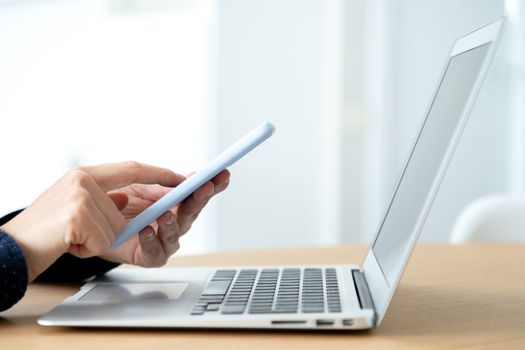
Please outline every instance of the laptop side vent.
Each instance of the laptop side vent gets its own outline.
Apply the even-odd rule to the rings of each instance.
[[[361,309],[370,309],[375,310],[374,306],[369,290],[368,285],[364,276],[363,272],[358,270],[352,270],[352,275],[358,298]]]

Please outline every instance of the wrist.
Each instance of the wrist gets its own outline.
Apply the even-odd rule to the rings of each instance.
[[[14,239],[22,252],[24,256],[28,273],[28,282],[31,282],[44,271],[66,251],[62,248],[49,242],[39,242],[44,237],[40,237],[40,240],[35,240],[33,232],[24,229],[23,225],[18,225],[16,218],[0,227],[1,230]]]

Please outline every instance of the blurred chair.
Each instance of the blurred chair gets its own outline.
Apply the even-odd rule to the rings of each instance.
[[[525,241],[525,194],[497,194],[483,197],[474,201],[465,208],[458,217],[454,225],[450,239],[450,242],[456,244],[472,242],[510,242]]]

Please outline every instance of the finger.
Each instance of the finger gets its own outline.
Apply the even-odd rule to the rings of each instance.
[[[84,167],[78,168],[90,174],[100,187],[106,192],[110,190],[119,188],[136,183],[147,184],[158,184],[169,187],[174,187],[186,179],[183,175],[177,174],[167,169],[130,161],[131,162],[115,163]]]
[[[177,251],[180,247],[178,239],[179,237],[179,227],[176,218],[172,212],[168,211],[161,216],[157,221],[158,225],[158,236],[164,249],[167,258]]]
[[[126,193],[120,192],[112,192],[107,194],[116,206],[119,211],[122,211],[127,205],[129,201],[128,195]]]
[[[126,222],[124,217],[120,211],[117,206],[112,200],[98,185],[91,177],[83,184],[90,193],[95,205],[99,208],[101,212],[104,216],[109,224],[112,232],[117,233],[122,232],[125,226]]]
[[[215,187],[213,182],[209,181],[197,189],[189,198],[193,197],[194,201],[193,200],[194,204],[198,204],[199,203],[205,205],[214,194],[215,192]]]
[[[180,235],[185,234],[190,228],[193,222],[197,217],[202,209],[213,195],[214,191],[214,187],[212,182],[208,182],[195,191],[191,196],[186,199],[178,206],[176,211],[178,222],[180,229]]]
[[[80,258],[85,258],[101,254],[108,250],[112,241],[105,230],[93,216],[93,212],[86,206],[81,213],[77,214],[84,219],[82,219],[75,235],[71,236],[67,235],[65,239],[69,247],[68,251],[72,254]]]
[[[86,256],[82,256],[82,258],[94,256],[102,254],[109,250],[112,243],[115,239],[115,236],[110,232],[106,231],[101,227],[99,222],[95,222],[93,226],[98,226],[98,230],[94,229],[89,231],[89,236],[84,246],[87,252]]]
[[[106,216],[96,204],[92,201],[88,201],[85,205],[88,212],[93,220],[97,225],[101,232],[106,236],[111,244],[115,239],[115,233],[108,220]]]
[[[135,197],[150,201],[156,201],[158,200],[168,193],[174,188],[170,187],[167,187],[156,184],[133,184],[133,185],[126,187],[125,191],[133,197]]]
[[[144,267],[157,267],[161,266],[166,262],[167,258],[160,240],[156,235],[154,229],[150,226],[148,226],[139,232],[139,243],[141,247],[141,252],[142,256],[141,258],[142,262],[140,265]]]
[[[214,190],[214,194],[217,194],[223,191],[228,187],[230,179],[230,172],[226,169],[225,169],[211,180],[213,183],[215,188]]]
[[[216,176],[209,182],[205,184],[198,189],[178,207],[177,213],[179,220],[179,224],[182,229],[181,231],[181,235],[185,233],[191,226],[192,222],[196,219],[200,212],[213,196],[213,195],[223,191],[228,186],[230,175],[229,170],[224,170]]]
[[[213,178],[208,182],[203,185],[193,193],[194,198],[195,196],[196,201],[202,203],[206,204],[213,195],[221,192],[226,189],[229,183],[230,174],[229,171],[225,169],[220,173]]]

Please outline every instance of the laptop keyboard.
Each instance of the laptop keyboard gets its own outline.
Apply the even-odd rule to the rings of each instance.
[[[341,303],[337,276],[335,268],[286,268],[282,269],[276,268],[264,268],[266,269],[217,270],[211,280],[194,305],[191,312],[192,315],[202,315],[206,313],[237,314],[242,314],[246,312],[250,314],[288,313],[306,313],[341,312]]]

